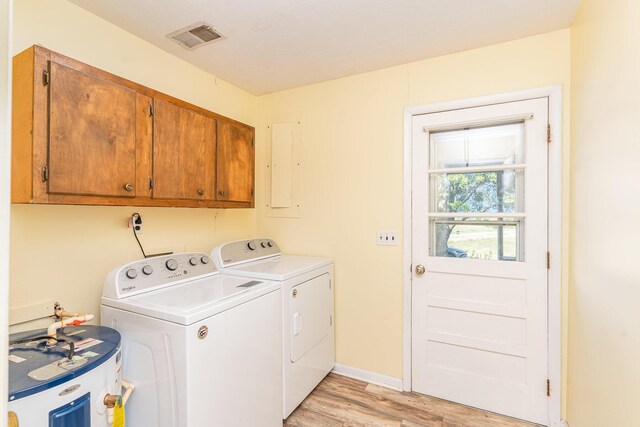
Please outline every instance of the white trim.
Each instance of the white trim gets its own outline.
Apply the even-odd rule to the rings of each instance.
[[[526,218],[527,214],[520,212],[431,212],[426,215],[430,218]]]
[[[423,131],[432,133],[450,130],[458,130],[461,128],[471,128],[491,125],[492,126],[526,121],[534,118],[534,113],[527,113],[529,114],[524,114],[493,118],[490,120],[479,120],[459,122],[449,123],[445,126],[423,127]]]
[[[12,0],[0,0],[0,70],[1,79],[0,84],[0,353],[2,357],[0,364],[0,415],[0,426],[5,426],[7,422],[8,382],[4,379],[8,377],[8,361],[5,356],[8,352],[9,262],[10,205],[11,133],[11,90],[12,68],[12,52],[13,4]]]
[[[338,364],[336,364],[333,369],[332,372],[343,376],[390,388],[395,390],[402,391],[402,379],[356,368]]]
[[[412,121],[414,113],[412,109],[406,108],[404,112],[404,156],[403,199],[403,259],[402,263],[403,271],[403,368],[402,391],[411,391],[412,365],[411,343],[412,331],[412,314],[411,310],[412,298],[411,280],[412,276],[412,261],[411,257],[412,237],[412,148],[411,139],[412,141]]]
[[[550,425],[554,427],[561,427],[562,365],[562,279],[562,144],[562,87],[559,85],[551,88],[549,95],[549,123],[551,127],[551,142],[549,146],[548,157],[548,249],[550,253],[550,268],[548,272],[548,283],[549,367],[549,376],[551,383],[551,397],[549,401],[549,409]]]
[[[403,367],[402,389],[409,392],[412,388],[411,369],[411,339],[412,335],[411,318],[411,249],[412,241],[411,230],[412,226],[411,209],[412,198],[411,191],[412,161],[411,157],[412,117],[416,115],[541,98],[549,98],[549,123],[551,127],[551,142],[548,153],[548,191],[549,202],[548,209],[548,247],[551,254],[551,267],[548,272],[548,300],[549,378],[551,382],[551,396],[549,400],[549,426],[561,427],[561,397],[562,393],[561,338],[562,329],[561,284],[562,266],[561,262],[562,226],[562,89],[561,85],[540,88],[426,105],[407,107],[404,111],[404,170],[403,203]]]
[[[415,115],[456,110],[482,106],[513,102],[539,98],[543,98],[551,96],[553,92],[562,90],[560,85],[555,85],[546,87],[486,96],[449,101],[438,103],[409,107],[405,108],[405,119],[408,113],[409,118]]]
[[[429,169],[427,172],[430,174],[444,174],[467,173],[487,172],[496,171],[502,171],[513,170],[526,169],[526,164],[500,164],[500,165],[469,167],[444,168],[436,169]]]

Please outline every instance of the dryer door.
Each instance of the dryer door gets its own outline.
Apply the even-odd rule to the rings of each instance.
[[[330,333],[331,299],[330,279],[329,274],[324,274],[302,283],[292,288],[289,293],[291,336],[291,349],[290,360],[294,363],[326,337]]]

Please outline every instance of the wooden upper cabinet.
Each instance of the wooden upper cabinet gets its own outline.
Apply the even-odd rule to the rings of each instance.
[[[253,207],[254,193],[254,161],[255,157],[254,140],[255,130],[249,126],[220,121],[218,125],[217,138],[216,199],[221,201],[244,202]]]
[[[13,58],[12,151],[12,203],[209,207],[253,207],[254,167],[253,128],[39,46],[33,46]]]
[[[157,98],[154,102],[154,130],[153,169],[154,173],[153,192],[153,198],[180,199],[195,199],[200,200],[213,199],[214,189],[215,154],[216,136],[216,120],[192,110]]]
[[[53,194],[63,194],[136,197],[136,143],[135,130],[136,108],[136,92],[131,89],[82,73],[50,60],[49,97],[49,140],[48,193]]]

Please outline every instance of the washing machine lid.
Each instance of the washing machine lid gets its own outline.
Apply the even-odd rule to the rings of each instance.
[[[128,311],[183,325],[189,325],[278,289],[280,285],[272,282],[224,275],[216,275],[184,282],[178,284],[122,299],[114,299],[103,296],[102,301],[103,305]]]
[[[279,281],[284,281],[304,274],[322,267],[330,265],[333,261],[328,258],[288,255],[279,255],[270,258],[238,264],[230,267],[224,268],[223,273],[228,274],[239,275],[259,279]]]

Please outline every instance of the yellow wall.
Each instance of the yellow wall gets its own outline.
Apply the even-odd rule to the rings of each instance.
[[[140,237],[148,253],[167,249],[209,251],[214,245],[227,240],[254,236],[256,232],[255,210],[214,210],[175,208],[147,208],[14,205],[11,209],[11,252],[10,307],[15,308],[39,302],[59,301],[70,310],[86,310],[98,314],[103,281],[108,271],[119,264],[141,256],[130,229],[126,227],[128,217],[134,212],[143,214],[144,232]],[[246,123],[255,125],[257,101],[255,97],[157,48],[64,0],[18,0],[14,6],[14,52],[19,52],[33,44],[38,44],[145,85]]]
[[[640,2],[627,0],[582,0],[572,31],[572,179],[570,319],[568,419],[572,427],[637,426],[640,389],[640,309],[640,263],[638,259],[640,233],[635,222],[640,215],[640,194],[637,187],[640,182],[640,140],[638,136],[640,80]]]
[[[258,145],[257,159],[258,195],[258,229],[261,234],[275,238],[289,252],[332,256],[336,262],[336,346],[338,363],[398,378],[402,377],[402,242],[396,247],[376,246],[375,230],[395,230],[402,236],[403,222],[403,112],[404,107],[558,84],[563,84],[564,104],[564,153],[568,159],[569,131],[570,31],[562,30],[547,34],[299,88],[260,97],[260,125],[257,130],[261,141],[265,141],[269,117],[280,114],[300,112],[302,116],[302,218],[269,218],[264,191],[267,154],[263,143]],[[565,165],[564,188],[568,198],[568,161]],[[564,217],[568,217],[568,203],[564,203]],[[566,243],[563,258],[567,260]],[[569,239],[565,231],[564,243]]]

